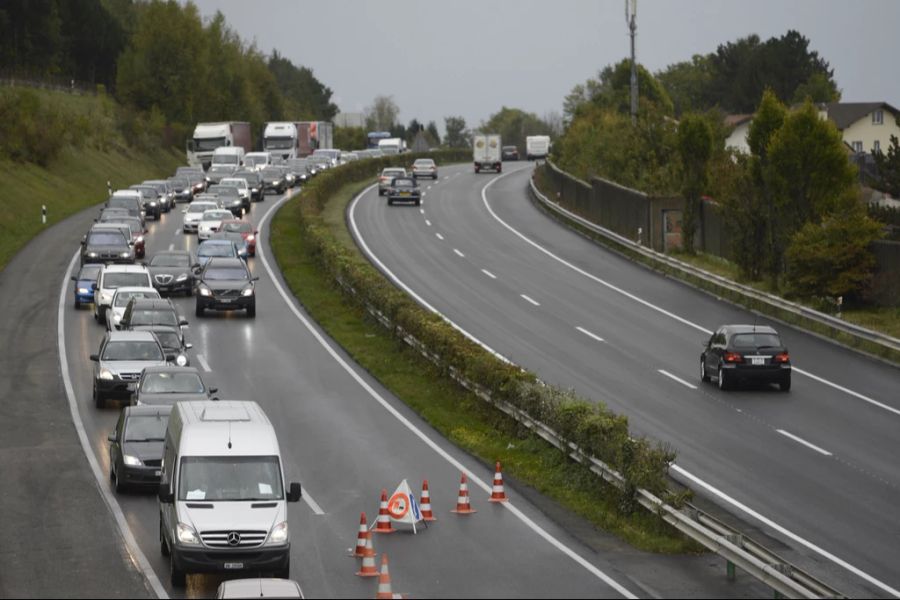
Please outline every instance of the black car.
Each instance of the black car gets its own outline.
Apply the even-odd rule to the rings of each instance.
[[[287,161],[287,165],[290,171],[294,176],[296,181],[301,185],[307,182],[310,177],[308,165],[308,160],[301,158],[297,159],[290,159]]]
[[[144,370],[134,392],[134,400],[137,405],[172,405],[176,402],[197,400],[202,401],[214,399],[213,395],[217,392],[217,388],[210,388],[204,382],[198,370],[192,367],[166,366],[149,367]]]
[[[128,225],[131,232],[133,247],[135,251],[135,258],[140,259],[145,258],[145,243],[144,236],[148,231],[143,223],[139,218],[116,212],[108,212],[111,210],[119,210],[117,209],[105,209],[97,221],[99,223],[120,223]]]
[[[96,230],[92,229],[81,241],[81,265],[92,263],[110,263],[133,264],[135,260],[134,250],[123,232],[113,229],[102,229]]]
[[[134,331],[150,331],[156,336],[167,356],[174,356],[173,363],[177,366],[183,367],[190,366],[190,361],[187,351],[194,345],[187,342],[181,328],[167,325],[138,325],[131,328]]]
[[[206,171],[206,178],[209,185],[218,184],[221,179],[231,177],[237,167],[230,165],[224,165],[216,164],[218,165],[213,165]]]
[[[390,187],[387,189],[388,206],[400,201],[409,201],[414,202],[417,207],[421,202],[421,192],[415,178],[411,177],[397,177],[392,180]]]
[[[274,166],[269,166],[262,169],[260,173],[261,173],[266,191],[271,190],[279,194],[283,194],[287,188],[287,184],[284,173],[280,167]]]
[[[123,331],[131,330],[138,326],[166,325],[177,328],[188,325],[187,321],[179,316],[175,307],[170,299],[132,298],[126,307],[118,328]]]
[[[117,493],[122,493],[127,487],[136,486],[158,489],[166,431],[172,406],[128,406],[121,411],[116,427],[108,436],[109,446],[110,477]]]
[[[163,179],[159,180],[147,180],[142,182],[143,185],[150,185],[156,187],[164,201],[163,208],[163,212],[169,212],[175,205],[175,192],[173,187],[168,180]]]
[[[133,392],[144,368],[165,365],[170,357],[174,360],[174,356],[167,356],[156,337],[149,331],[108,331],[101,342],[99,352],[90,356],[94,363],[93,374],[93,398],[97,408],[102,408],[110,398],[130,401]]]
[[[706,348],[701,355],[701,380],[705,382],[715,378],[720,389],[727,390],[741,382],[770,384],[777,383],[782,391],[787,392],[791,387],[791,365],[789,353],[776,330],[769,326],[755,325],[726,325],[719,328],[706,344]]]
[[[193,270],[194,260],[190,252],[186,251],[166,251],[155,254],[147,266],[151,276],[152,285],[162,294],[184,293],[189,296],[192,294],[194,285],[194,274]]]
[[[193,191],[189,181],[186,177],[177,176],[175,177],[171,177],[167,180],[169,183],[174,193],[174,198],[176,203],[181,202],[190,202],[193,197]]]
[[[509,146],[503,146],[501,149],[501,161],[519,161],[519,153],[517,147],[513,145]]]
[[[265,185],[261,174],[255,171],[246,169],[242,169],[234,172],[231,177],[236,178],[242,178],[246,180],[251,192],[251,200],[260,201],[265,200]]]
[[[196,316],[201,317],[207,309],[223,310],[228,311],[246,309],[248,317],[254,318],[256,314],[256,302],[254,282],[260,278],[252,276],[243,260],[239,258],[211,258],[199,272],[197,283],[196,306]]]
[[[157,189],[153,186],[139,184],[128,187],[141,193],[143,209],[147,217],[151,216],[157,220],[159,220],[163,211],[163,201]]]
[[[175,177],[184,177],[188,179],[193,194],[197,194],[205,191],[207,184],[205,173],[201,167],[180,167],[176,169]]]
[[[215,194],[218,198],[221,205],[226,209],[230,210],[235,217],[240,218],[243,216],[244,204],[239,191],[236,187],[220,185],[211,185],[208,189],[208,193]]]

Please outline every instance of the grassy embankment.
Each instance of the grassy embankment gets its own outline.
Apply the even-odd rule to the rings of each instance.
[[[109,100],[96,96],[81,96],[41,90],[35,92],[42,101],[50,101],[65,120],[80,119],[86,126],[104,131],[102,135],[84,144],[68,144],[46,166],[0,158],[0,176],[3,192],[0,196],[0,271],[4,268],[11,258],[36,235],[49,226],[87,207],[103,201],[107,195],[107,180],[115,187],[124,187],[146,179],[169,176],[177,166],[184,163],[183,152],[167,149],[141,150],[130,146],[112,123],[114,107]],[[41,224],[41,205],[47,205],[48,225]]]
[[[376,323],[361,309],[347,302],[342,293],[316,263],[311,246],[305,239],[298,217],[302,196],[281,209],[274,219],[272,227],[272,245],[280,267],[293,292],[311,315],[356,361],[452,442],[490,465],[496,460],[503,461],[505,478],[536,490],[562,507],[588,520],[600,529],[611,532],[640,549],[665,553],[697,552],[703,550],[680,535],[655,516],[640,510],[628,515],[621,514],[616,504],[616,496],[594,475],[475,396],[440,374],[436,368]],[[344,220],[345,208],[354,195],[371,182],[344,185],[329,201],[322,212],[323,219],[338,241],[355,249]]]

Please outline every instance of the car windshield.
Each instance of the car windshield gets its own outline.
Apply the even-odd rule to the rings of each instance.
[[[225,456],[221,457],[182,457],[178,489],[179,500],[232,501],[269,501],[283,499],[283,490],[279,460],[277,456]]]
[[[256,156],[246,156],[244,161],[245,165],[254,166],[263,164],[267,164],[268,161],[266,157]]]
[[[179,372],[175,373],[163,372],[154,372],[145,374],[141,387],[141,392],[151,394],[175,394],[179,393],[192,394],[200,394],[205,393],[205,388],[198,374],[190,372]]]
[[[420,160],[416,160],[414,164],[417,166],[423,167],[429,167],[434,165],[433,161],[429,159],[418,159]]]
[[[211,257],[234,257],[235,255],[233,243],[218,243],[212,244],[205,242],[200,245],[198,252],[198,256]]]
[[[187,211],[189,213],[202,213],[215,207],[209,203],[199,203],[195,204],[193,203],[188,206]]]
[[[401,179],[397,178],[393,182],[394,187],[415,187],[414,181],[407,179]]]
[[[234,222],[224,223],[223,222],[222,231],[229,232],[234,232],[243,233],[251,231],[251,227],[250,223],[242,222],[238,223]]]
[[[782,347],[781,340],[777,334],[756,332],[757,333],[744,333],[735,335],[732,340],[732,344],[734,348],[743,348],[756,349],[762,347]]]
[[[175,327],[179,327],[178,318],[174,311],[167,309],[141,309],[132,311],[130,322],[130,326],[149,325],[166,325]]]
[[[219,154],[214,156],[215,164],[226,165],[239,165],[239,159],[236,154]]]
[[[81,268],[77,276],[77,279],[82,280],[92,280],[96,281],[99,277],[100,272],[102,268],[102,265],[96,264],[89,264],[91,265],[86,265]]]
[[[186,255],[177,255],[173,254],[171,255],[156,255],[151,259],[150,266],[167,267],[190,267],[190,258]]]
[[[221,220],[232,216],[230,212],[216,211],[205,211],[202,217],[202,221],[221,221]]]
[[[161,344],[164,348],[180,350],[181,348],[181,337],[174,331],[164,330],[166,331],[156,331],[154,332]]]
[[[89,245],[126,246],[127,242],[125,236],[121,232],[109,231],[104,232],[92,232],[89,236],[87,244]]]
[[[159,298],[159,294],[148,291],[128,291],[117,293],[113,305],[116,307],[125,307],[130,299],[135,297],[138,298]]]
[[[383,176],[392,177],[405,176],[406,174],[404,170],[396,169],[386,169],[382,174]]]
[[[205,280],[219,281],[226,280],[248,280],[248,274],[246,270],[241,268],[233,267],[221,268],[223,267],[217,267],[215,268],[207,269],[204,275]]]
[[[221,196],[233,198],[238,198],[240,195],[237,187],[226,185],[217,185],[215,190],[211,192]]]
[[[238,179],[223,179],[219,185],[223,187],[235,188],[235,189],[247,187],[246,181]]]
[[[157,414],[139,415],[131,415],[127,418],[125,426],[125,442],[161,442],[165,441],[165,435],[167,427],[169,414]]]
[[[111,341],[106,346],[103,354],[101,358],[105,361],[162,361],[164,358],[158,344],[150,341]]]
[[[132,197],[113,196],[108,200],[107,205],[108,208],[119,208],[132,209],[136,208],[135,202],[136,198]]]
[[[148,274],[144,273],[108,273],[103,276],[102,287],[108,289],[115,289],[119,287],[150,287],[151,283]]]

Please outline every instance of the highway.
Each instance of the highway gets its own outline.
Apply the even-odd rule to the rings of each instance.
[[[391,491],[405,477],[418,494],[423,479],[428,479],[437,522],[415,535],[405,531],[388,536],[375,535],[375,551],[390,554],[394,590],[418,597],[625,597],[743,594],[759,588],[745,582],[741,588],[725,583],[722,564],[707,557],[656,557],[640,553],[608,535],[599,534],[601,551],[586,544],[544,514],[544,509],[507,485],[509,505],[488,505],[492,469],[448,443],[347,357],[311,323],[304,310],[287,294],[268,245],[268,224],[278,199],[270,196],[246,217],[261,225],[261,241],[250,268],[257,277],[257,318],[215,312],[196,319],[193,298],[174,298],[180,313],[190,322],[187,337],[194,345],[190,358],[223,399],[254,399],[265,409],[279,436],[287,481],[302,481],[305,499],[288,510],[292,544],[292,574],[308,597],[363,597],[374,593],[375,583],[354,576],[359,561],[347,557],[355,543],[360,512],[365,511],[371,524],[376,518],[381,488]],[[157,499],[154,494],[134,492],[117,496],[109,490],[107,439],[119,412],[113,407],[97,410],[91,400],[91,354],[96,352],[105,329],[93,321],[91,310],[72,308],[69,274],[76,264],[77,242],[95,212],[89,211],[72,218],[56,235],[54,248],[42,250],[61,265],[45,288],[52,290],[58,322],[61,403],[71,402],[76,429],[82,428],[91,460],[95,461],[100,491],[121,514],[127,567],[142,566],[150,589],[158,595],[195,597],[212,596],[221,577],[189,576],[186,590],[171,589],[168,579],[169,564],[159,551]],[[146,238],[148,256],[165,249],[197,249],[197,236],[181,234],[181,206],[152,225]],[[448,512],[455,504],[461,469],[469,473],[475,516],[459,517]],[[104,511],[96,520],[112,530]],[[109,529],[110,540],[119,534]]]
[[[725,323],[753,323],[757,316],[643,267],[603,249],[547,217],[532,205],[525,190],[532,165],[506,163],[504,175],[473,174],[471,165],[442,168],[440,182],[421,181],[425,194],[422,206],[389,206],[370,188],[351,205],[350,224],[371,260],[403,287],[497,353],[537,373],[544,381],[573,389],[628,416],[633,432],[670,444],[679,452],[673,475],[713,501],[785,544],[783,553],[850,596],[900,596],[900,518],[896,500],[900,484],[900,373],[896,368],[845,349],[794,328],[759,317],[757,322],[778,328],[790,351],[795,370],[791,392],[759,388],[723,392],[699,379],[699,356],[713,329]]]

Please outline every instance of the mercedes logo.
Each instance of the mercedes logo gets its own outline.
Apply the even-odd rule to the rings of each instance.
[[[230,532],[226,538],[227,541],[230,546],[236,546],[240,544],[241,538],[240,534],[237,532]]]

